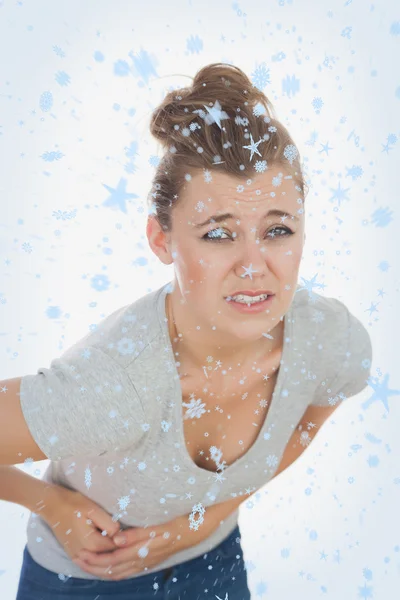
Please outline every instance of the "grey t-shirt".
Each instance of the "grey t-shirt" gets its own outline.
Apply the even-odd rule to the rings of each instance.
[[[185,514],[191,514],[195,505],[201,503],[204,508],[240,496],[245,500],[249,490],[256,491],[271,479],[278,467],[286,445],[309,404],[334,405],[366,388],[372,357],[371,341],[365,327],[339,300],[308,292],[299,285],[290,308],[284,318],[284,342],[279,372],[267,416],[256,440],[249,450],[224,470],[224,478],[197,466],[190,457],[184,441],[181,386],[169,337],[165,306],[166,295],[172,291],[173,281],[158,289],[115,311],[47,368],[40,368],[37,374],[23,376],[21,384],[21,407],[31,434],[50,462],[42,479],[79,491],[118,519],[122,528],[158,525]],[[88,579],[98,579],[73,563],[49,527],[38,514],[31,513],[27,526],[28,548],[35,561],[52,572]],[[186,550],[178,552],[146,573],[151,573],[191,559],[210,551],[232,532],[238,521],[237,509],[204,541]]]

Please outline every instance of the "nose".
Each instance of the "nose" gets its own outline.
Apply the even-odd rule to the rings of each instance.
[[[237,253],[236,260],[236,270],[241,277],[246,276],[243,272],[243,267],[248,268],[251,264],[252,268],[252,272],[257,272],[257,278],[268,270],[267,263],[267,252],[265,248],[262,244],[259,244],[254,240],[243,242],[241,249],[241,251]]]

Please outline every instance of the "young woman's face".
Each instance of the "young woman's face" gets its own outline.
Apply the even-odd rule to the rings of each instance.
[[[302,193],[295,189],[296,184],[293,179],[285,179],[286,174],[282,168],[274,167],[261,174],[257,173],[251,180],[239,180],[227,174],[213,173],[211,183],[205,181],[202,172],[196,173],[181,192],[180,202],[172,211],[172,232],[167,235],[169,242],[168,246],[174,264],[176,281],[180,294],[190,306],[190,312],[200,324],[216,325],[219,331],[229,332],[240,338],[249,340],[259,338],[262,332],[275,326],[290,306],[295,292],[305,237]],[[271,290],[275,295],[265,312],[246,314],[239,312],[225,298],[240,290],[263,290]],[[207,219],[229,212],[233,217],[218,222],[203,224]],[[283,211],[284,215],[265,215],[272,210]]]

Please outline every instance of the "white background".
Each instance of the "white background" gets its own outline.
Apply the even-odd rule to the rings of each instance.
[[[394,2],[328,1],[178,1],[166,2],[70,0],[66,3],[37,0],[33,2],[0,2],[0,380],[35,372],[83,336],[105,316],[173,278],[173,266],[164,267],[150,251],[145,234],[147,211],[145,202],[159,149],[148,133],[149,115],[170,88],[189,85],[196,72],[211,61],[235,63],[253,78],[262,65],[270,72],[263,89],[299,147],[310,188],[306,203],[306,242],[300,275],[308,281],[316,275],[318,293],[341,299],[368,328],[374,347],[373,373],[377,388],[375,399],[366,409],[362,403],[375,395],[372,387],[343,404],[294,466],[262,488],[253,503],[242,507],[240,522],[252,598],[369,598],[390,600],[398,596],[400,587],[400,530],[398,511],[400,497],[398,336],[399,332],[399,191],[400,16]],[[15,599],[29,512],[19,505],[0,502],[0,598]],[[127,193],[137,195],[126,202],[126,211],[104,204],[111,192],[125,179]],[[39,478],[48,462],[19,467]],[[386,375],[388,388],[398,391],[386,399],[381,386]]]

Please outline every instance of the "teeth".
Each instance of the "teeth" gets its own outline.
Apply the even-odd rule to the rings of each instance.
[[[233,297],[232,296],[232,301],[241,303],[250,304],[251,304],[268,299],[268,294],[261,294],[263,295],[255,296],[255,297],[243,295],[237,295]]]

